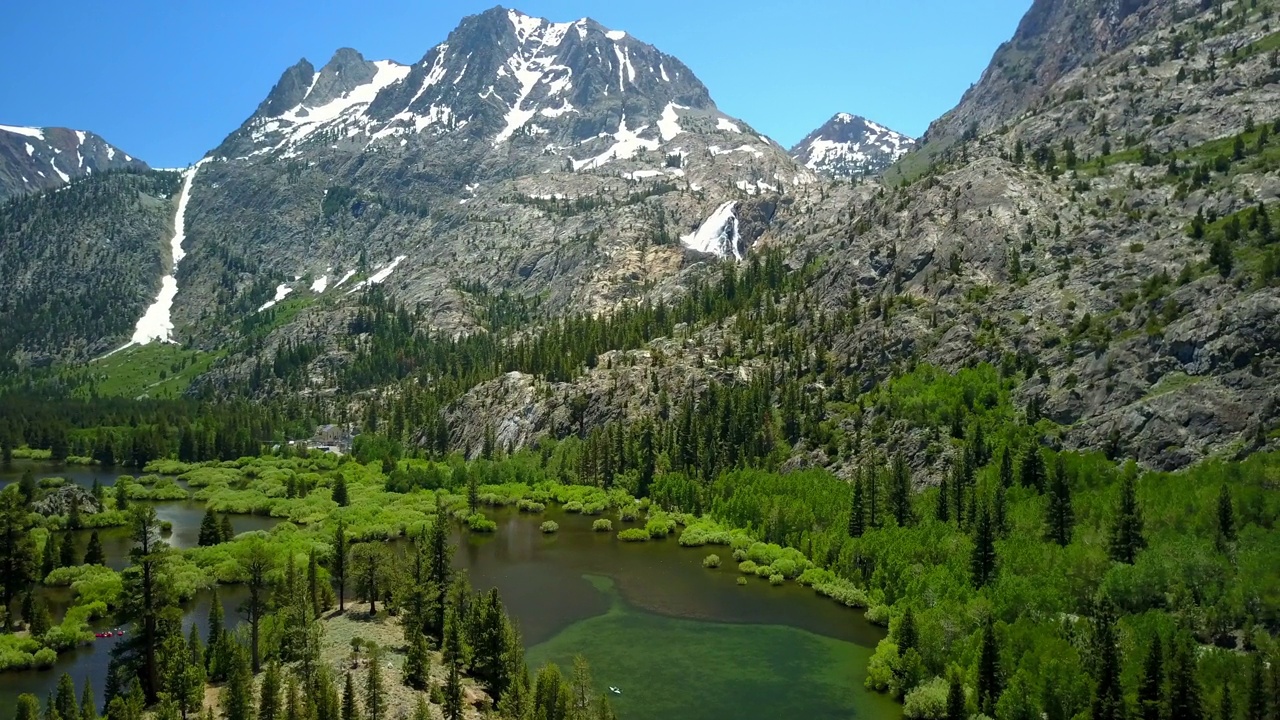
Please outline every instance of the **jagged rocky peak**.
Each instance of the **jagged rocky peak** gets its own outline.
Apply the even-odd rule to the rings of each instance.
[[[790,152],[791,156],[810,169],[831,177],[850,178],[878,174],[915,146],[913,139],[863,117],[846,113],[838,113],[792,148]]]
[[[367,61],[356,50],[342,49],[318,72],[304,59],[286,71],[252,117],[214,153],[232,159],[264,154],[297,155],[304,144],[340,138],[344,149],[403,146],[424,133],[429,139],[445,135],[501,149],[513,144],[542,149],[549,145],[563,148],[600,138],[636,135],[654,141],[677,132],[679,118],[686,113],[710,117],[711,129],[741,128],[718,112],[706,88],[683,62],[619,30],[611,30],[588,18],[559,23],[498,7],[463,19],[447,38],[411,66],[387,60]]]
[[[146,163],[133,157],[112,145],[92,132],[55,127],[43,128],[0,125],[0,200],[13,196],[57,188],[95,172],[126,169],[147,170]]]

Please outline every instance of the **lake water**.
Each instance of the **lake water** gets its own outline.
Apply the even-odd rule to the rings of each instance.
[[[553,661],[568,675],[575,653],[585,656],[598,688],[617,686],[623,694],[609,696],[616,712],[625,720],[752,718],[900,718],[900,705],[863,687],[867,662],[884,631],[866,622],[862,616],[791,582],[777,588],[754,576],[742,587],[728,547],[681,548],[675,539],[626,544],[615,539],[620,523],[609,533],[592,532],[592,517],[554,512],[531,518],[506,510],[491,515],[500,524],[496,535],[460,538],[455,566],[466,569],[475,589],[497,587],[509,611],[520,623],[532,670]],[[724,561],[720,570],[703,569],[701,559],[714,552]],[[561,530],[552,536],[541,533],[538,524],[547,519],[558,521]]]

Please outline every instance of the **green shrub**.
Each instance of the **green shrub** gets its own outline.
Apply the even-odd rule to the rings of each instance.
[[[747,555],[745,551],[741,549],[736,549],[732,551],[732,556],[735,561],[739,563],[747,559]]]
[[[755,569],[755,576],[763,578],[767,578],[774,574],[772,567],[767,565],[758,565]]]
[[[540,526],[541,532],[545,534],[552,534],[558,532],[559,528],[558,522],[550,521],[545,521]]]
[[[719,568],[721,564],[721,558],[716,554],[710,554],[703,559],[702,563],[704,568],[714,569],[715,568]]]
[[[36,652],[33,657],[33,663],[35,668],[42,669],[47,669],[52,667],[55,663],[57,659],[57,652],[50,648],[46,647]]]
[[[604,511],[607,506],[601,502],[591,502],[593,503],[584,504],[581,511],[585,515],[591,516],[598,515]]]
[[[744,574],[755,574],[757,567],[756,563],[750,560],[746,560],[738,564],[739,571]]]
[[[528,499],[522,499],[517,502],[518,511],[539,514],[545,511],[545,504]]]
[[[611,532],[613,528],[610,520],[606,518],[601,518],[594,521],[592,527],[593,531],[600,532]]]
[[[645,528],[651,538],[665,538],[676,528],[676,521],[670,517],[663,514],[652,516],[647,522]]]
[[[622,522],[635,522],[639,516],[635,506],[623,508],[620,512],[619,517]]]
[[[650,535],[645,529],[639,528],[629,528],[618,533],[617,538],[622,541],[627,542],[643,542],[650,539]]]
[[[469,515],[466,519],[466,524],[471,531],[481,533],[491,533],[496,532],[497,526],[496,522],[479,513]]]
[[[564,511],[570,513],[579,513],[583,512],[583,503],[579,501],[572,501],[564,505]]]
[[[945,718],[949,683],[941,677],[935,677],[910,690],[907,694],[904,702],[903,711],[904,718],[908,718],[912,720],[929,720]]]
[[[747,584],[747,580],[745,577],[739,576],[736,581],[736,584],[740,586],[744,586]]]
[[[775,573],[770,575],[768,579],[772,586],[778,586],[782,585],[786,581],[783,575]]]

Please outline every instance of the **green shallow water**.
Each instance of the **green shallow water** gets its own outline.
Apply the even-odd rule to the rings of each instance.
[[[623,693],[609,698],[622,720],[758,718],[901,719],[901,706],[863,687],[867,663],[884,631],[867,623],[860,612],[848,609],[792,583],[777,588],[753,576],[741,587],[728,548],[682,548],[672,539],[637,544],[620,542],[613,533],[592,533],[591,518],[557,512],[533,518],[502,510],[492,514],[499,524],[497,536],[460,536],[456,564],[467,569],[475,588],[498,587],[509,610],[521,625],[531,670],[553,661],[568,676],[575,654],[588,660],[597,689],[618,686]],[[726,561],[717,571],[702,568],[701,559],[713,551]],[[559,522],[561,531],[547,537],[537,527],[547,518]]]

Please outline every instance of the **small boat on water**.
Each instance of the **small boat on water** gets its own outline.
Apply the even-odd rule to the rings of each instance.
[[[613,686],[609,686],[609,690],[613,693],[618,695],[622,694],[622,692],[619,687]]]

